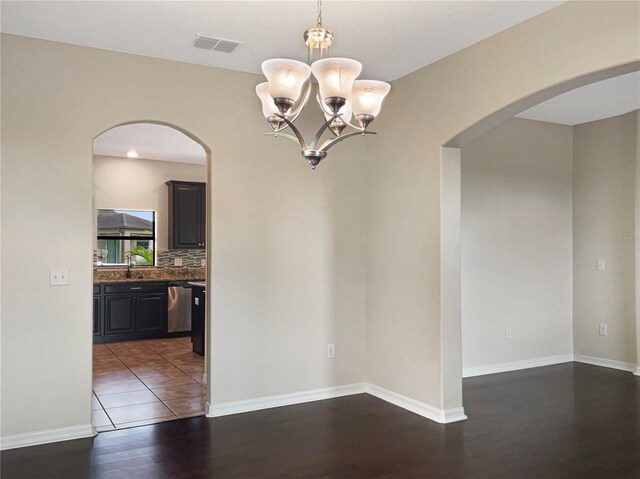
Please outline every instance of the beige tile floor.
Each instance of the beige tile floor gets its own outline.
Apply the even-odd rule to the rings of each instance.
[[[180,338],[149,340],[102,344],[93,346],[93,381],[92,412],[94,424],[99,432],[148,424],[204,414],[206,398],[206,392],[203,381],[204,367],[204,358],[192,352],[190,338]]]

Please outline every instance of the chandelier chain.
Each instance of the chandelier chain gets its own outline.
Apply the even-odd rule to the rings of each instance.
[[[317,27],[322,27],[322,0],[317,0],[317,8],[318,12],[317,19]]]

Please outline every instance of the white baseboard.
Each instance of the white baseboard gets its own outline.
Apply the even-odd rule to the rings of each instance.
[[[443,410],[383,388],[372,384],[367,384],[366,392],[387,402],[439,423],[446,424],[467,419],[462,407],[453,409]]]
[[[442,410],[372,384],[362,383],[356,383],[349,385],[305,391],[294,393],[239,401],[208,405],[208,412],[207,417],[216,417],[291,405],[358,394],[367,393],[390,403],[434,421],[445,424],[466,419],[463,408],[458,408],[446,410]]]
[[[216,417],[322,400],[357,394],[366,393],[438,423],[446,424],[467,419],[463,407],[443,410],[373,384],[363,383],[354,384],[259,398],[218,404],[207,403],[207,417]],[[538,358],[534,359],[465,369],[462,377],[469,377],[517,370],[569,362],[573,361],[631,372],[640,377],[640,367],[629,363],[577,354]],[[4,450],[96,436],[95,428],[90,424],[80,426],[12,435],[0,438],[0,450]]]
[[[365,384],[361,383],[318,389],[287,394],[264,397],[209,405],[207,417],[217,417],[284,406],[292,405],[321,400],[334,398],[356,394],[360,394],[366,392]]]
[[[92,437],[96,435],[95,430],[91,424],[87,425],[41,431],[12,435],[0,438],[0,449],[4,450],[43,444],[83,438]]]
[[[579,354],[575,354],[573,359],[577,362],[598,366],[610,368],[629,372],[633,372],[635,371],[638,375],[638,371],[635,364],[630,363],[602,358]]]
[[[465,378],[491,374],[525,369],[546,366],[574,361],[574,355],[570,354],[565,355],[550,356],[511,362],[501,363],[483,366],[467,368],[464,368],[462,377]]]

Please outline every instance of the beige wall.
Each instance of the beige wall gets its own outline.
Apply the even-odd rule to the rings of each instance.
[[[572,193],[573,135],[571,126],[513,118],[467,144],[462,151],[462,318],[463,368],[472,368],[553,356],[572,355]],[[512,329],[512,339],[505,339],[505,327]]]
[[[134,120],[166,121],[190,131],[213,150],[209,180],[213,221],[208,234],[212,323],[209,394],[216,403],[351,383],[364,379],[435,407],[454,408],[462,405],[460,374],[441,374],[442,364],[457,364],[461,355],[457,328],[441,328],[440,148],[452,138],[487,117],[507,119],[510,104],[525,108],[542,99],[589,79],[572,80],[598,70],[609,76],[612,68],[637,69],[640,53],[637,40],[640,18],[636,2],[570,2],[395,82],[382,117],[374,123],[380,137],[352,141],[334,149],[326,163],[311,173],[292,144],[262,136],[267,129],[253,91],[259,76],[6,35],[2,35],[2,352],[2,436],[90,424],[91,351],[91,143],[94,136],[115,125]],[[48,287],[49,267],[68,266],[70,286]],[[326,360],[326,342],[336,342],[337,358]],[[36,256],[8,254],[19,250],[40,251]],[[29,301],[24,301],[25,285],[29,287]],[[33,403],[45,390],[47,398]]]
[[[441,189],[443,145],[460,146],[465,140],[548,98],[596,79],[635,70],[640,67],[640,5],[636,2],[568,2],[543,14],[395,81],[382,115],[373,125],[383,134],[367,143],[369,154],[369,236],[367,286],[367,352],[369,381],[436,407],[455,408],[462,404],[461,374],[441,374],[446,365],[460,360],[461,344],[454,328],[442,328],[441,323],[460,322],[460,316],[447,315],[440,303],[460,292],[450,280],[445,288],[441,288],[443,277],[450,269],[448,263],[441,263],[441,249],[457,241],[455,237],[441,236],[441,198],[447,194]]]
[[[365,375],[366,181],[362,137],[333,150],[327,162],[312,172],[292,143],[263,136],[269,128],[262,117],[254,90],[260,76],[7,35],[2,40],[2,312],[2,438],[44,430],[85,431],[90,423],[91,366],[92,202],[92,139],[104,130],[127,121],[152,120],[178,125],[201,139],[212,151],[209,246],[212,345],[209,365],[213,380],[208,387],[212,400],[216,403],[360,382]],[[49,287],[48,272],[51,267],[69,267],[69,286]],[[337,358],[326,359],[326,343],[336,343]],[[305,132],[313,125],[301,118]],[[14,254],[18,251],[34,251],[38,254]]]
[[[577,354],[636,364],[635,260],[634,225],[636,195],[635,184],[637,126],[637,113],[633,112],[625,115],[579,125],[574,128],[574,345]],[[608,336],[599,336],[599,323],[608,323]],[[596,271],[596,259],[605,259],[605,271]]]
[[[156,250],[166,250],[168,246],[168,187],[165,182],[171,180],[206,182],[207,178],[207,165],[202,165],[174,162],[112,157],[93,156],[93,180],[94,208],[128,209],[151,210],[156,211]]]

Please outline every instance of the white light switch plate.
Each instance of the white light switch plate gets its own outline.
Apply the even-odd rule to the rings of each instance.
[[[64,286],[69,284],[68,275],[68,268],[61,268],[55,269],[51,268],[49,272],[50,273],[49,282],[50,286]]]
[[[601,323],[599,326],[599,334],[602,336],[607,336],[608,334],[608,325],[604,323]]]
[[[510,327],[506,327],[505,330],[505,339],[511,339],[512,337],[512,331]]]
[[[596,264],[596,270],[599,271],[604,271],[605,269],[605,260],[603,259],[597,259]]]

